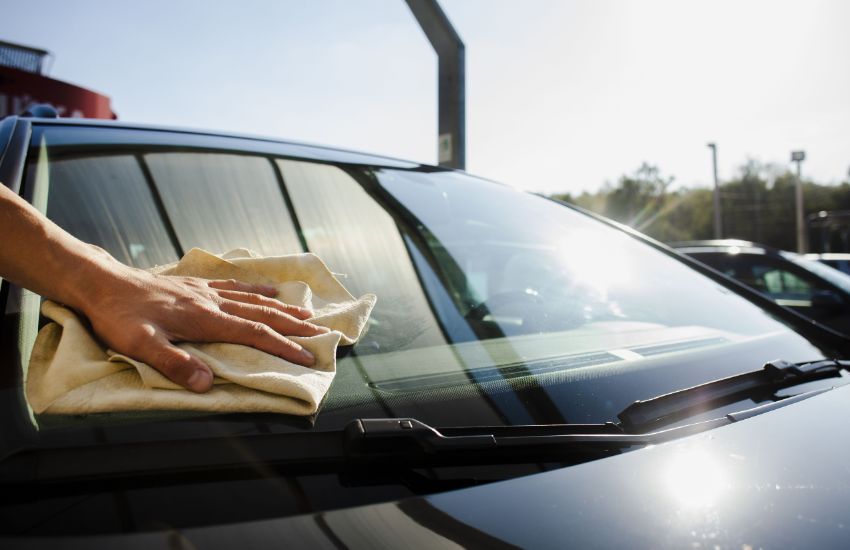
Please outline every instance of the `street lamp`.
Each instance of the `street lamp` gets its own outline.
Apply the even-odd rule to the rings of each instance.
[[[706,144],[712,151],[714,188],[713,197],[714,223],[714,235],[715,239],[722,239],[722,222],[721,209],[720,194],[717,170],[717,148],[714,142]]]
[[[797,235],[797,245],[799,253],[805,253],[807,250],[806,235],[804,221],[803,189],[801,175],[801,164],[805,159],[805,151],[792,151],[791,156],[791,161],[796,163],[797,167],[796,178],[796,213]]]

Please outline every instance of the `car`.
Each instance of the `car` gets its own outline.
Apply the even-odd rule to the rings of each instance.
[[[794,309],[813,320],[850,335],[850,276],[823,264],[798,254],[747,241],[734,239],[720,239],[672,243],[674,248],[716,269],[775,300],[779,304]]]
[[[850,275],[850,253],[811,253],[803,255],[806,259],[818,261],[842,272]]]
[[[0,545],[4,548],[214,548],[291,546],[316,548],[845,547],[850,543],[849,338],[817,323],[642,234],[591,213],[459,171],[367,154],[272,139],[108,121],[57,119],[40,110],[41,117],[8,117],[0,122],[0,180],[69,232],[102,247],[127,264],[143,268],[174,261],[193,246],[217,252],[244,246],[268,256],[314,251],[354,294],[372,292],[379,296],[365,337],[339,355],[336,378],[318,413],[312,417],[160,411],[76,415],[32,414],[22,390],[39,318],[39,297],[4,281],[0,407]]]

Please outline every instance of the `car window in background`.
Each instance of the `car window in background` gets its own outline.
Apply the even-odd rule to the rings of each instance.
[[[725,273],[766,294],[775,299],[792,299],[810,301],[816,292],[829,290],[828,286],[822,281],[802,269],[796,268],[791,264],[766,256],[743,256],[727,263],[724,269]]]
[[[155,205],[153,197],[136,157],[129,155],[105,155],[53,159],[48,163],[38,165],[36,171],[47,170],[48,197],[47,202],[47,215],[62,228],[86,242],[96,244],[107,250],[120,261],[133,266],[143,268],[175,261],[178,255],[171,242]]]
[[[788,271],[761,266],[756,266],[754,269],[758,277],[763,279],[768,293],[773,294],[795,294],[811,296],[813,290],[813,286],[805,280]]]
[[[249,248],[263,255],[282,255],[303,252],[271,161],[263,157],[231,154],[167,152],[145,154],[144,159],[160,192],[165,209],[184,250],[199,247],[215,253],[222,253],[235,248]]]
[[[348,173],[336,166],[289,160],[277,160],[309,250],[323,259],[332,271],[338,274],[349,291],[356,295],[371,292],[379,297],[371,317],[368,337],[357,347],[360,352],[376,351],[446,344],[431,310],[395,221]]]
[[[822,278],[843,290],[850,295],[850,275],[836,268],[825,265],[818,261],[809,259],[797,254],[782,251],[782,256],[808,271]]]

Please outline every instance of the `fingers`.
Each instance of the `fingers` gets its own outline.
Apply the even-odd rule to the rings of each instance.
[[[308,367],[315,365],[315,357],[308,351],[298,344],[286,338],[274,330],[267,324],[228,314],[225,311],[223,322],[216,323],[216,327],[209,332],[210,341],[221,341],[249,346],[292,362]],[[309,324],[293,319],[293,322]],[[235,301],[229,304],[237,304]]]
[[[224,290],[219,290],[218,295],[229,300],[271,308],[292,316],[302,320],[309,319],[314,313],[309,309],[283,303],[283,302],[254,293]]]
[[[276,308],[229,300],[225,300],[219,305],[219,309],[224,312],[243,319],[260,323],[268,326],[281,335],[304,336],[313,336],[329,332],[328,328],[316,325],[294,317]]]
[[[208,366],[198,359],[185,351],[173,345],[163,336],[159,335],[151,338],[150,342],[137,352],[132,355],[160,372],[173,382],[185,388],[198,393],[204,393],[212,387],[213,381],[213,375]]]
[[[229,280],[214,280],[207,283],[209,287],[221,290],[237,291],[242,292],[260,294],[271,298],[277,295],[277,289],[269,285],[248,283],[231,279]]]

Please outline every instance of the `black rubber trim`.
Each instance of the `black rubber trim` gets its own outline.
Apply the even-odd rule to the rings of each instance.
[[[14,118],[3,120],[1,135],[8,133],[7,141],[0,160],[0,181],[16,193],[20,193],[22,177],[31,134],[31,124],[27,121]]]

